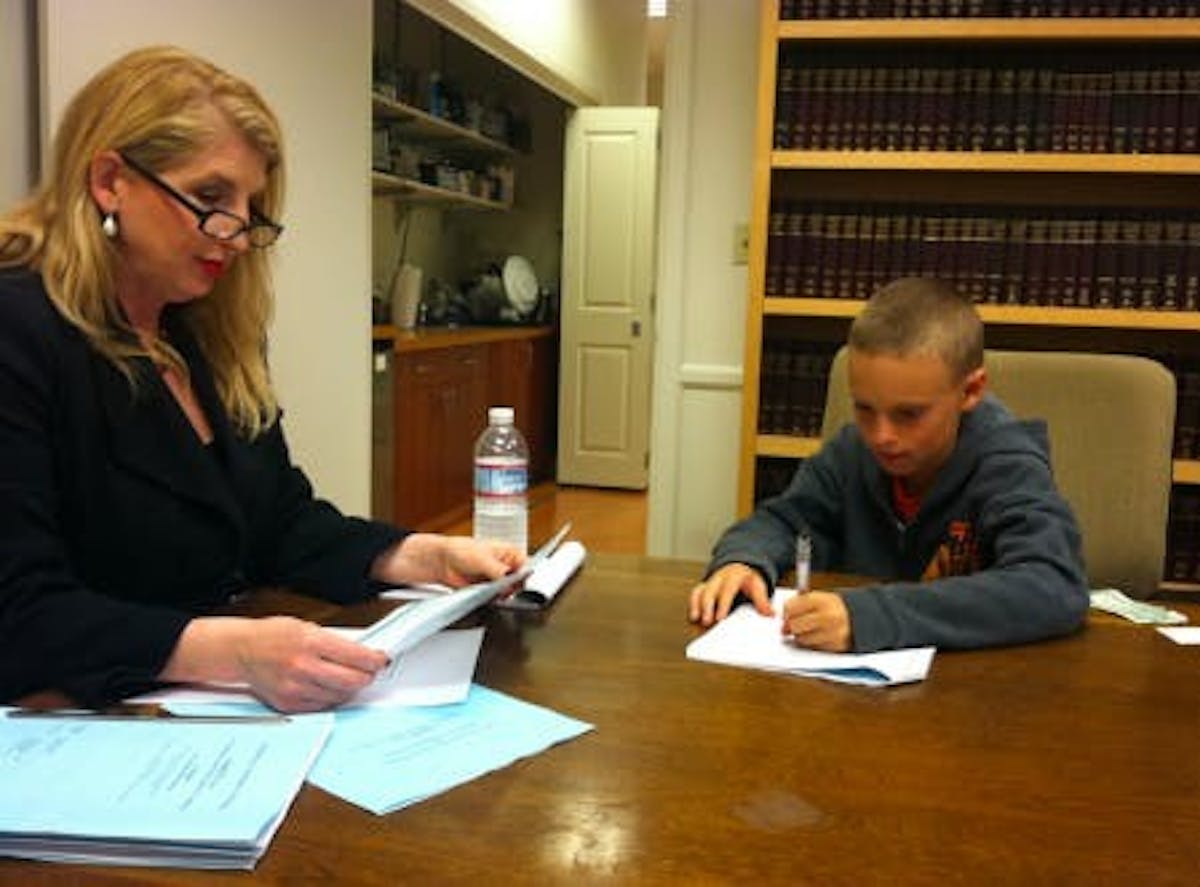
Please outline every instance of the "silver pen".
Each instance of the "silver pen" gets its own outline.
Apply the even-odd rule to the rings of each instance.
[[[810,536],[802,530],[797,537],[795,547],[795,585],[798,593],[804,593],[810,591],[812,552],[812,541]]]

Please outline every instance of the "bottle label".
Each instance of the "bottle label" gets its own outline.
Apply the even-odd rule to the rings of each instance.
[[[527,490],[527,466],[522,463],[503,462],[501,463],[478,461],[475,466],[475,495],[480,496],[524,496]]]

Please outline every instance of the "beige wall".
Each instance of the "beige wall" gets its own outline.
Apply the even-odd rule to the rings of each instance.
[[[645,97],[646,45],[645,0],[410,0],[411,5],[477,44],[573,104],[642,105]]]
[[[27,193],[33,182],[36,144],[33,69],[34,60],[31,39],[33,22],[32,3],[28,0],[0,0],[0,133],[3,147],[0,151],[0,211],[5,210]]]
[[[284,408],[293,457],[307,470],[318,492],[352,513],[367,513],[370,499],[370,114],[371,3],[367,0],[206,0],[202,3],[153,0],[40,0],[39,25],[41,33],[44,119],[52,128],[69,97],[96,69],[131,48],[152,43],[171,43],[190,48],[254,82],[281,118],[287,142],[289,187],[284,220],[288,230],[276,249],[277,315],[270,335],[271,363]]]
[[[733,262],[734,225],[749,219],[757,57],[757,7],[746,0],[675,0],[665,56],[656,360],[647,548],[650,554],[705,558],[717,536],[735,516],[746,280],[746,267]]]

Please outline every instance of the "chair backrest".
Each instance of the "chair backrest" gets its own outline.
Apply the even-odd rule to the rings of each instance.
[[[1091,587],[1116,587],[1139,599],[1154,594],[1162,577],[1172,476],[1172,451],[1176,397],[1174,376],[1157,362],[1141,357],[1087,353],[988,351],[985,358],[990,388],[1018,417],[1045,419],[1049,429],[1052,461],[1058,487],[1074,510],[1082,531],[1085,562]],[[831,368],[822,432],[826,439],[853,418],[847,371],[847,348],[840,349]]]

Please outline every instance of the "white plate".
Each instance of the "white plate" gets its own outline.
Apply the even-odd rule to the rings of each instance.
[[[521,315],[529,314],[536,306],[538,299],[538,283],[534,269],[530,261],[522,256],[513,255],[506,258],[502,271],[504,290],[510,305]]]

